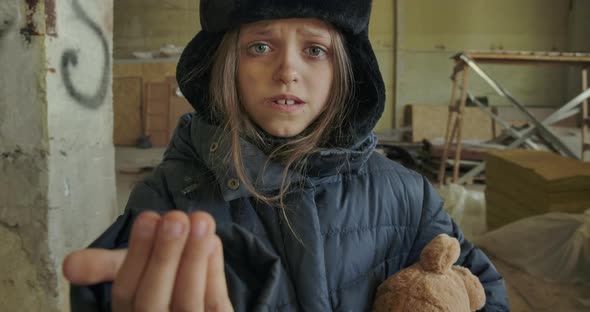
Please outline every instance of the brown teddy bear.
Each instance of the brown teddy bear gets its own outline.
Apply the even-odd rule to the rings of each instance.
[[[457,240],[445,234],[441,234],[428,243],[421,253],[419,262],[407,268],[400,271],[383,282],[378,288],[373,307],[374,312],[404,311],[423,312],[471,312],[483,308],[486,299],[484,289],[478,278],[467,269],[463,267],[452,265],[458,260],[460,253],[460,247]]]

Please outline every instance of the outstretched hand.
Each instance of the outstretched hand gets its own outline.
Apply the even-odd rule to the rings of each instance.
[[[63,264],[64,275],[74,285],[90,285],[102,282],[113,282],[112,305],[113,311],[234,311],[228,296],[224,270],[223,251],[221,241],[215,233],[215,222],[209,214],[197,212],[190,215],[177,211],[173,211],[161,216],[153,212],[144,212],[137,217],[133,225],[130,237],[129,248],[120,250],[88,249],[73,252],[66,257]]]

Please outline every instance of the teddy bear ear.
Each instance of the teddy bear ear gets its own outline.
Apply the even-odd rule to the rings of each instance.
[[[446,234],[440,234],[427,244],[421,253],[420,258],[420,264],[424,270],[437,273],[442,273],[446,270],[450,269],[453,264],[458,260],[460,253],[460,248],[458,240]]]

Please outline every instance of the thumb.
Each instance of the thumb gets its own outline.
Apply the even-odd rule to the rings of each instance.
[[[67,280],[74,285],[86,286],[103,282],[109,282],[114,280],[127,254],[127,249],[110,250],[102,249],[83,249],[85,250],[76,251],[67,255],[63,262],[63,272]]]

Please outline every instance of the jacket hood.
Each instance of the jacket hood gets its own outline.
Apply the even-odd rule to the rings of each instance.
[[[315,1],[293,0],[200,0],[200,11],[202,30],[188,43],[180,58],[177,68],[177,78],[181,91],[200,116],[212,124],[219,124],[218,120],[213,119],[209,90],[210,77],[213,57],[226,31],[243,24],[262,20],[306,17],[319,18],[332,24],[342,33],[353,68],[354,82],[354,97],[345,125],[348,129],[342,129],[347,138],[346,142],[341,142],[336,146],[350,146],[370,133],[383,113],[385,98],[384,84],[374,52],[368,38],[369,18],[372,4],[372,0],[331,0]]]
[[[197,160],[215,176],[226,201],[249,196],[249,192],[238,180],[238,176],[233,166],[227,163],[226,155],[230,154],[229,135],[221,127],[209,124],[196,114],[192,113],[182,116],[174,135],[164,155],[164,160],[171,160],[187,162],[193,162]],[[371,156],[377,143],[375,133],[369,133],[366,137],[347,148],[338,148],[324,149],[310,155],[307,164],[302,172],[290,172],[287,177],[291,182],[315,185],[326,179],[332,179],[337,175],[345,175],[360,171]],[[246,171],[247,178],[252,182],[255,188],[263,193],[273,193],[279,190],[281,185],[284,166],[275,161],[271,161],[265,153],[254,145],[242,139],[240,143],[243,154],[244,162],[248,164]],[[234,189],[225,187],[233,181],[238,183]]]

